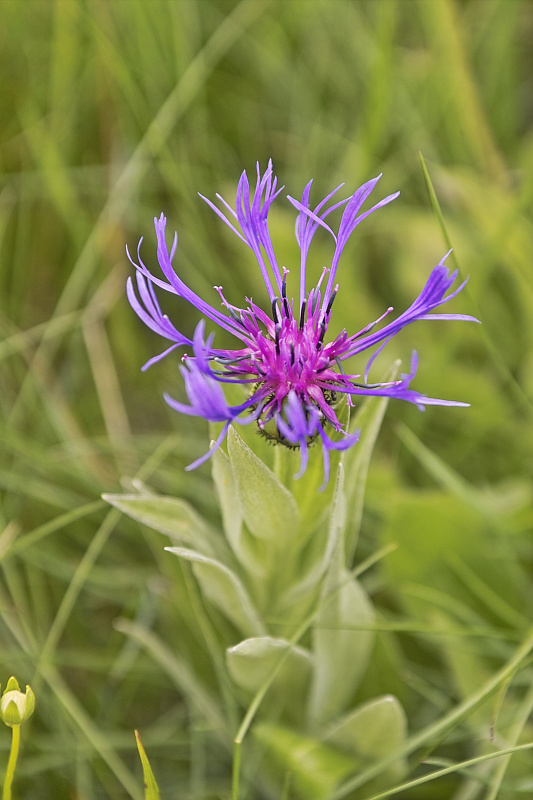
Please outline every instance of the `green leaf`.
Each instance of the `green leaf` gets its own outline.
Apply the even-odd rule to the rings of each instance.
[[[315,667],[310,699],[310,717],[318,723],[328,721],[342,713],[350,703],[369,661],[373,640],[373,632],[369,629],[374,619],[373,607],[359,582],[342,568],[338,571],[331,569],[326,579],[316,622],[313,628],[313,649]]]
[[[302,648],[293,645],[285,639],[278,639],[268,636],[263,636],[246,640],[226,650],[226,661],[231,678],[242,691],[246,700],[262,689],[266,683],[270,682],[267,701],[263,707],[263,712],[271,719],[282,720],[298,727],[304,723],[306,700],[311,672],[311,654]],[[273,672],[276,677],[271,681]],[[277,669],[281,660],[281,667]]]
[[[289,541],[294,540],[299,528],[299,513],[293,497],[272,472],[255,455],[231,426],[228,432],[228,450],[235,477],[237,492],[243,516],[247,526],[254,536],[264,540]]]
[[[345,525],[346,507],[346,499],[344,491],[344,470],[341,462],[338,467],[334,490],[334,495],[330,506],[327,510],[326,523],[315,531],[311,541],[302,554],[299,560],[299,570],[302,577],[291,586],[284,599],[285,605],[290,606],[299,601],[307,594],[312,596],[319,586],[329,564]]]
[[[136,730],[135,733],[138,751],[140,756],[143,770],[145,793],[145,800],[160,800],[160,793],[156,782],[147,756],[143,746],[139,734]]]
[[[351,565],[356,548],[362,516],[367,476],[370,462],[388,403],[388,398],[368,397],[360,407],[352,423],[353,430],[359,428],[361,432],[359,442],[344,454],[344,464],[347,476],[348,512],[349,527],[346,531],[346,539],[345,548],[347,563]],[[386,375],[384,381],[394,380],[401,362],[396,361]]]
[[[301,537],[302,531],[297,505],[292,495],[276,476],[252,451],[231,427],[228,434],[229,456],[235,480],[239,505],[246,525],[241,541],[241,555],[246,554],[246,564],[250,579],[250,589],[262,614],[268,613],[271,617],[277,617],[280,613],[284,614],[283,623],[292,624],[280,608],[286,589],[297,581],[300,570],[299,552],[302,545]],[[291,609],[292,622],[298,615],[298,609]]]
[[[315,666],[309,702],[310,718],[318,724],[330,720],[346,710],[350,703],[369,661],[374,634],[370,629],[374,619],[373,607],[357,579],[350,574],[344,565],[345,551],[344,542],[340,535],[345,521],[345,502],[343,469],[340,465],[338,472],[333,505],[331,510],[330,535],[333,545],[322,590],[317,614],[312,633],[314,661]]]
[[[224,532],[233,552],[240,564],[246,568],[249,573],[256,576],[264,570],[261,548],[243,524],[241,505],[231,462],[228,457],[220,448],[212,456],[213,476],[219,499],[222,515]]]
[[[125,514],[147,526],[168,536],[175,541],[192,546],[207,555],[220,555],[220,536],[216,536],[205,521],[186,501],[176,498],[151,494],[141,495],[136,494],[126,495],[119,495],[103,494],[103,499],[117,508]]]
[[[247,639],[226,651],[226,660],[229,674],[237,686],[248,696],[259,691],[270,678],[283,658],[283,662],[268,690],[268,702],[265,707],[270,716],[285,713],[292,723],[303,723],[305,702],[311,671],[311,654],[303,648],[293,645],[284,639],[265,636]]]
[[[304,475],[299,478],[294,478],[300,467],[300,453],[281,445],[273,446],[274,456],[275,474],[293,496],[299,511],[301,519],[302,542],[307,541],[326,512],[332,498],[334,483],[331,479],[326,487],[321,490],[324,482],[324,469],[321,443],[317,441],[309,445],[308,464]],[[330,462],[331,475],[335,474],[341,455],[340,451],[332,451],[330,455]]]
[[[334,744],[360,758],[362,764],[384,759],[392,753],[399,752],[405,743],[407,734],[406,715],[398,699],[392,695],[385,695],[371,700],[353,710],[329,730],[325,740]],[[405,759],[400,759],[386,770],[388,781],[398,780],[406,768]]]
[[[226,658],[230,675],[237,685],[246,690],[255,693],[269,677],[286,649],[290,650],[286,657],[282,668],[275,681],[283,679],[283,672],[285,677],[306,675],[310,672],[311,656],[309,652],[300,647],[292,645],[285,639],[264,636],[244,640],[226,651]]]
[[[289,780],[289,796],[295,796],[307,800],[322,800],[330,796],[341,782],[353,769],[353,758],[308,736],[304,736],[286,728],[268,723],[261,723],[254,727],[254,735],[279,767],[281,781]]]
[[[212,454],[212,473],[220,504],[225,534],[234,551],[238,556],[242,530],[242,517],[235,479],[230,461],[227,455],[219,448]]]
[[[202,592],[244,635],[251,636],[262,635],[265,631],[259,616],[243,584],[231,569],[217,560],[207,557],[200,553],[183,548],[175,547],[164,548],[181,558],[191,562],[193,571]]]

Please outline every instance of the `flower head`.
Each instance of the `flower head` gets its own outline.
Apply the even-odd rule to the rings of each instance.
[[[368,371],[376,356],[394,335],[411,322],[430,319],[478,321],[469,315],[432,313],[434,309],[457,296],[467,281],[452,290],[458,272],[449,273],[443,258],[431,273],[421,293],[406,311],[388,324],[378,325],[392,312],[392,308],[352,336],[344,330],[328,341],[327,332],[338,287],[337,272],[342,251],[354,230],[369,214],[394,200],[399,193],[389,195],[365,211],[361,209],[381,176],[370,180],[343,201],[334,199],[342,183],[313,209],[310,205],[311,180],[305,188],[301,200],[287,197],[297,211],[296,236],[300,250],[299,300],[287,296],[287,269],[278,266],[268,227],[268,211],[280,192],[270,162],[262,175],[258,164],[256,186],[252,189],[245,171],[238,182],[235,209],[217,194],[221,208],[203,197],[217,215],[254,254],[260,268],[269,301],[266,311],[248,298],[243,308],[228,303],[220,286],[215,288],[224,311],[214,308],[193,292],[181,279],[171,264],[178,244],[176,233],[169,253],[165,237],[166,219],[163,214],[154,220],[157,239],[157,257],[164,278],[154,276],[141,260],[139,243],[137,264],[130,258],[136,269],[137,294],[130,277],[127,289],[130,304],[145,324],[172,344],[164,352],[147,362],[145,369],[179,346],[192,347],[192,355],[184,355],[181,369],[190,406],[165,396],[167,403],[177,411],[224,423],[215,447],[220,446],[230,424],[256,422],[261,433],[273,442],[301,450],[300,476],[306,470],[309,446],[316,440],[322,447],[326,483],[329,477],[329,451],[348,449],[359,437],[344,431],[336,413],[340,402],[352,404],[354,395],[384,396],[408,401],[423,409],[427,404],[464,406],[468,403],[429,398],[409,388],[417,369],[417,355],[413,354],[410,373],[388,383],[368,383]],[[161,311],[154,285],[188,301],[216,325],[232,334],[240,343],[234,351],[214,348],[214,334],[205,337],[205,322],[199,322],[192,340],[180,332]],[[317,284],[307,291],[307,262],[311,241],[320,226],[334,240],[331,265],[323,269]],[[225,383],[238,383],[248,388],[248,398],[241,405],[229,406],[222,389]],[[363,377],[344,370],[343,363],[369,348],[372,352]],[[344,206],[337,232],[326,221],[331,213]],[[188,467],[193,469],[208,458],[213,449]]]

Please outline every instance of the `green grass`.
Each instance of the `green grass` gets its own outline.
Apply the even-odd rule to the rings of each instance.
[[[141,364],[164,347],[138,321],[125,300],[124,283],[132,269],[124,254],[144,235],[143,259],[156,262],[152,218],[163,210],[181,238],[176,264],[198,293],[213,300],[212,285],[223,284],[227,298],[261,297],[261,279],[250,257],[196,195],[231,197],[241,170],[272,157],[281,182],[296,196],[312,176],[317,199],[343,180],[350,189],[382,171],[381,196],[401,188],[401,198],[365,222],[343,260],[334,325],[354,329],[393,305],[399,310],[409,303],[447,247],[418,159],[422,152],[460,271],[471,279],[453,309],[478,315],[484,325],[433,323],[406,330],[381,358],[381,371],[416,347],[422,360],[416,386],[430,395],[465,400],[472,408],[418,410],[390,404],[370,466],[356,564],[391,542],[398,546],[364,577],[379,616],[374,668],[360,686],[358,702],[387,691],[398,695],[407,713],[413,781],[431,768],[418,766],[428,751],[439,770],[532,740],[530,664],[499,681],[496,694],[466,717],[457,712],[528,643],[533,593],[533,424],[533,146],[530,39],[533,7],[525,0],[113,0],[4,0],[0,5],[0,494],[0,682],[13,674],[37,693],[37,711],[22,730],[22,752],[13,790],[18,798],[143,798],[142,773],[133,731],[139,730],[163,797],[195,800],[230,797],[232,740],[246,710],[223,684],[221,632],[206,611],[190,572],[162,549],[168,540],[103,505],[101,493],[127,491],[133,480],[186,500],[215,525],[218,515],[209,466],[188,474],[182,468],[206,449],[206,426],[170,412],[161,393],[182,391],[175,358],[140,373]],[[533,755],[526,749],[509,758],[481,761],[397,794],[414,800],[516,800],[530,793]],[[280,202],[272,213],[272,231],[282,262],[290,266],[296,255],[291,207]],[[183,331],[192,332],[198,314],[177,301],[164,307]],[[267,780],[240,799],[276,796]],[[8,758],[9,730],[0,731],[0,770]],[[245,792],[255,762],[244,744]],[[458,724],[434,734],[438,721],[456,714]],[[329,255],[320,242],[315,251],[317,270]]]

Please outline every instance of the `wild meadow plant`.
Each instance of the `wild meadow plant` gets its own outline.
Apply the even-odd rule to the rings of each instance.
[[[240,800],[293,800],[316,796],[368,800],[379,790],[407,800],[523,800],[533,787],[533,691],[531,612],[533,601],[533,208],[532,3],[528,0],[282,0],[1,2],[0,229],[0,652],[2,692],[11,674],[36,692],[36,711],[20,728],[20,749],[11,791],[17,800],[143,800],[142,775],[133,730],[138,730],[164,800],[229,800],[232,779]],[[282,332],[300,323],[300,253],[293,226],[301,211],[283,196],[301,197],[311,176],[310,210],[343,180],[348,182],[315,216],[383,171],[360,214],[400,187],[402,195],[362,221],[343,249],[330,297],[339,282],[321,352],[346,329],[348,338],[392,306],[396,309],[352,345],[362,344],[409,308],[445,252],[449,269],[471,279],[458,296],[428,313],[470,312],[484,324],[418,320],[389,341],[364,376],[368,361],[385,340],[347,359],[330,360],[328,368],[342,387],[401,381],[416,348],[421,363],[407,390],[472,404],[470,409],[417,405],[321,387],[313,398],[312,366],[300,393],[276,408],[259,373],[205,355],[213,376],[193,359],[196,324],[205,347],[257,352],[246,295],[274,322],[272,303],[253,252],[195,193],[208,196],[244,239],[239,222],[215,195],[218,190],[234,209],[235,185],[246,164],[253,200],[257,154],[270,154],[286,188],[269,206],[268,225],[281,279],[281,290],[261,248],[275,298],[280,348],[293,358]],[[130,273],[137,302],[148,313],[123,247],[146,235],[139,254],[153,276],[169,283],[157,264],[152,217],[167,216],[165,245],[170,253],[174,228],[181,235],[172,265],[181,280],[250,338],[245,342],[189,302],[145,279],[177,330],[191,340],[142,373],[141,364],[176,342],[147,329],[129,305],[123,288]],[[178,369],[223,392],[222,416],[265,391],[264,406],[242,410],[217,449],[197,470],[183,468],[205,455],[228,421],[212,422],[173,410],[162,395],[199,411]],[[319,223],[307,253],[304,323],[312,324],[308,295],[331,262],[337,243]],[[230,619],[222,602],[234,575],[262,625]],[[435,214],[420,177],[415,148],[425,153],[443,213]],[[19,730],[0,724],[0,786]],[[222,283],[225,300],[244,310],[243,328],[211,288]],[[345,734],[334,732],[353,711],[371,704]],[[322,219],[337,237],[344,206]],[[272,368],[276,340],[259,319]],[[201,555],[201,563],[164,551],[165,544]],[[100,500],[102,492],[112,493],[134,519]],[[295,322],[285,315],[282,266],[287,266],[286,295]],[[330,687],[329,716],[320,712],[328,674]],[[321,333],[306,330],[308,354]],[[319,315],[330,273],[320,283]],[[342,594],[337,569],[350,585]]]
[[[0,699],[0,718],[12,731],[12,737],[10,753],[5,773],[2,795],[2,800],[11,800],[11,790],[20,747],[20,726],[33,715],[35,704],[35,697],[31,687],[26,686],[26,691],[22,693],[16,679],[12,676],[8,681],[5,689]]]
[[[312,207],[310,180],[300,198],[287,197],[296,210],[296,237],[301,255],[294,299],[288,290],[292,272],[278,261],[268,228],[268,212],[281,193],[270,161],[263,174],[258,166],[255,188],[244,171],[238,183],[235,208],[218,195],[219,206],[204,198],[217,215],[255,255],[265,286],[265,297],[236,306],[216,286],[223,310],[204,301],[185,284],[172,264],[177,251],[177,234],[168,248],[165,215],[155,219],[157,258],[162,276],[146,266],[138,246],[135,283],[128,279],[128,301],[142,321],[171,345],[148,361],[143,369],[185,346],[181,369],[189,404],[165,394],[167,405],[182,414],[204,417],[214,429],[212,447],[186,468],[192,470],[210,459],[223,528],[217,531],[182,499],[156,495],[141,485],[137,494],[105,496],[119,510],[172,537],[168,552],[189,564],[198,588],[198,602],[210,611],[201,631],[205,660],[218,674],[220,695],[215,712],[194,675],[183,677],[213,733],[229,747],[234,739],[233,797],[280,796],[314,798],[342,797],[367,781],[366,792],[386,790],[404,775],[407,735],[406,715],[397,697],[388,693],[356,703],[357,690],[366,672],[371,671],[376,613],[360,579],[386,552],[378,551],[361,563],[355,556],[367,467],[388,399],[400,399],[416,405],[467,406],[466,402],[431,398],[410,387],[417,372],[417,354],[413,354],[409,372],[397,377],[398,364],[390,365],[387,377],[370,381],[370,372],[389,341],[414,321],[477,321],[473,316],[439,311],[465,287],[445,265],[446,255],[431,271],[420,293],[409,307],[390,321],[392,307],[357,331],[327,335],[339,286],[341,255],[352,233],[364,219],[396,198],[397,192],[362,210],[380,178],[373,178],[343,200],[336,199],[342,184]],[[191,337],[181,331],[160,307],[156,288],[192,304],[209,321],[237,341],[236,350],[217,345],[202,318]],[[332,262],[319,271],[317,283],[309,290],[308,264],[313,238],[320,231],[332,239]],[[251,743],[241,764],[241,745],[250,730]],[[362,315],[354,300],[354,318]],[[368,350],[365,366],[359,359]],[[340,223],[331,222],[338,210]]]

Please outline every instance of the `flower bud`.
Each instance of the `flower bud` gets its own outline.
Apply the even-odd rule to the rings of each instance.
[[[23,723],[32,715],[35,705],[35,697],[33,692],[29,686],[26,686],[26,693],[21,692],[17,681],[14,677],[10,677],[5,690],[0,700],[0,717],[5,724],[11,727]]]

